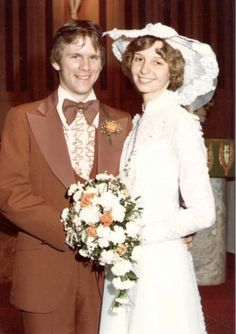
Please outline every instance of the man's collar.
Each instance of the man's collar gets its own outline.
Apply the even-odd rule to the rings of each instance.
[[[95,93],[93,89],[92,90],[87,98],[82,101],[77,99],[69,92],[60,85],[59,84],[58,91],[58,100],[63,102],[65,98],[66,99],[67,99],[78,102],[86,102],[91,100],[95,100],[97,99]]]

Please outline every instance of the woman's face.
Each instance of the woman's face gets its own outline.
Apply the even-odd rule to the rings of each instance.
[[[140,51],[135,52],[132,62],[131,67],[131,72],[134,83],[137,88],[143,95],[144,104],[153,99],[157,97],[167,88],[169,84],[169,80],[170,76],[168,63],[159,55],[156,52],[156,50],[161,48],[163,44],[162,41],[156,41],[150,48]]]

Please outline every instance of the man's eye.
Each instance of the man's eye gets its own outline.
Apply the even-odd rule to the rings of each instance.
[[[94,55],[89,58],[92,60],[98,60],[99,58],[99,56],[95,55]]]

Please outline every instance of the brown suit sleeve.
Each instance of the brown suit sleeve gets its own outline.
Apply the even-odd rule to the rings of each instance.
[[[30,131],[25,112],[18,108],[10,110],[6,118],[2,135],[0,157],[0,207],[1,213],[22,230],[59,250],[63,250],[65,247],[64,241],[65,237],[62,223],[60,223],[60,218],[61,210],[48,203],[44,198],[34,194],[30,177],[30,164],[31,152]]]

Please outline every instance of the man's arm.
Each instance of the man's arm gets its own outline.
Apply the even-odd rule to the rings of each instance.
[[[43,241],[60,250],[64,250],[64,235],[63,226],[60,222],[60,211],[48,203],[42,198],[33,193],[30,177],[30,156],[31,152],[29,127],[25,113],[18,108],[13,108],[7,115],[2,135],[2,139],[0,155],[0,212],[21,229],[33,236]]]

